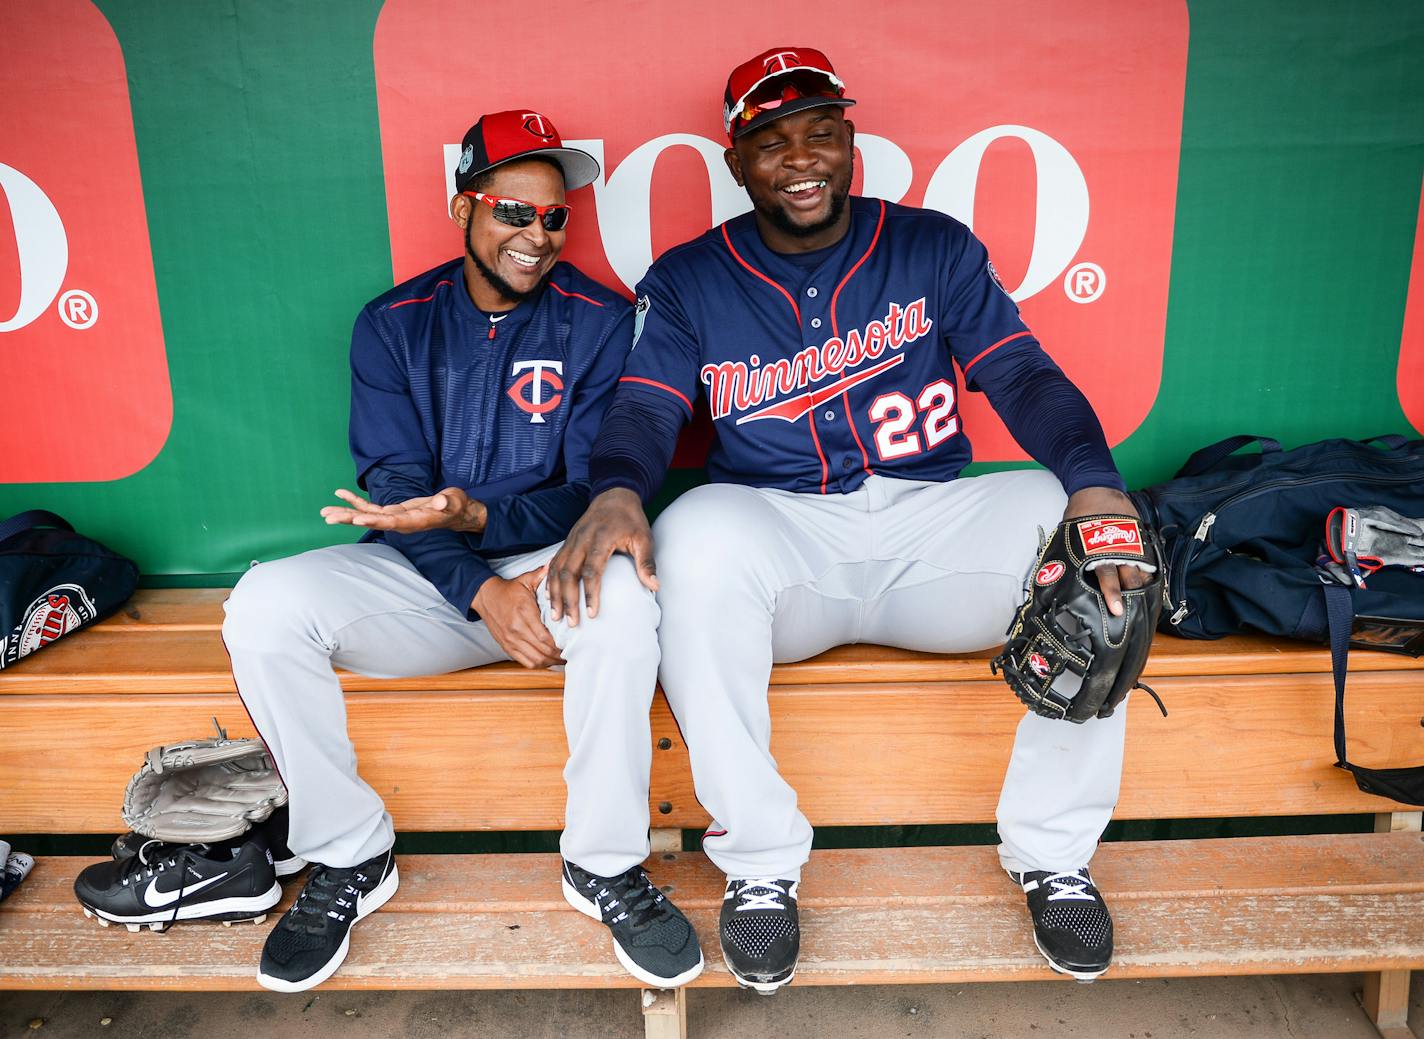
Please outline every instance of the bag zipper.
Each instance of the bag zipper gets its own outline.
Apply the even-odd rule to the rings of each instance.
[[[1178,585],[1178,595],[1172,597],[1177,606],[1167,622],[1176,628],[1191,611],[1187,600],[1184,574],[1186,562],[1198,552],[1197,545],[1206,545],[1210,531],[1220,513],[1254,495],[1281,489],[1352,478],[1383,484],[1413,483],[1419,480],[1418,474],[1392,477],[1367,477],[1356,471],[1343,471],[1300,478],[1270,481],[1237,493],[1224,501],[1213,511],[1205,513],[1191,541],[1186,543],[1183,560],[1171,569],[1175,572],[1169,575],[1169,588],[1174,583]]]

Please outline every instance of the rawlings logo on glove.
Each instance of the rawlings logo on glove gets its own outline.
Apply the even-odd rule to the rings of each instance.
[[[1139,683],[1163,604],[1164,578],[1158,541],[1134,516],[1098,515],[1063,521],[1041,547],[1028,597],[1015,614],[1004,649],[991,663],[992,671],[1003,676],[1020,700],[1038,715],[1081,723],[1092,717],[1109,717],[1134,687],[1148,691],[1166,713],[1154,691]],[[1093,571],[1101,567],[1131,565],[1151,575],[1144,587],[1122,590],[1123,614],[1117,617],[1110,613]]]

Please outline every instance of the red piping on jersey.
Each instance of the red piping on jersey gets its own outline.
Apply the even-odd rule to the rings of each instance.
[[[665,391],[675,396],[680,400],[692,411],[693,407],[689,399],[681,392],[663,383],[648,379],[639,377],[624,376],[619,379],[619,383],[624,382],[648,385]]]
[[[966,380],[970,369],[987,355],[1002,346],[1023,337],[1029,337],[1033,334],[1027,330],[1004,338],[988,347],[972,359],[963,369]]]
[[[821,462],[823,474],[819,492],[825,496],[828,480],[829,466],[820,444],[815,424],[815,414],[814,408],[807,412],[814,445]]]
[[[551,280],[548,285],[564,296],[580,299],[601,308],[604,307],[604,304],[579,293],[565,290]]]
[[[798,306],[794,299],[787,289],[771,278],[753,267],[744,259],[740,255],[732,244],[725,223],[721,228],[724,240],[729,250],[738,263],[755,276],[778,290],[786,299],[793,309],[798,325],[801,325],[802,321]]]
[[[886,211],[884,200],[880,200],[880,208],[878,222],[870,244],[866,251],[853,267],[849,270],[833,292],[830,305],[830,312],[833,336],[839,336],[836,309],[836,302],[840,291],[856,271],[868,258],[876,247],[883,224]],[[858,433],[847,392],[842,397],[847,419],[850,424],[854,438],[863,458],[863,469],[867,475],[873,475],[873,471],[869,466],[868,454]]]
[[[437,292],[433,292],[430,296],[405,300],[390,304],[389,309],[394,309],[412,303],[422,303],[432,301]],[[436,286],[437,291],[440,286],[450,286],[454,284],[449,280],[441,280]]]

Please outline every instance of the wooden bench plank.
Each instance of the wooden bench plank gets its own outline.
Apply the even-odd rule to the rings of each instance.
[[[1116,913],[1118,953],[1110,977],[1399,969],[1424,965],[1424,842],[1418,834],[1360,834],[1335,836],[1109,844],[1100,849],[1094,870]],[[1033,950],[1021,893],[1000,871],[991,848],[917,848],[816,852],[800,889],[805,943],[798,984],[855,984],[1042,979],[1053,977]],[[388,907],[363,924],[350,958],[329,988],[633,987],[609,953],[606,932],[564,906],[557,890],[557,856],[404,856],[401,891]],[[83,861],[49,858],[0,912],[6,956],[0,966],[0,988],[254,988],[252,973],[269,926],[187,924],[163,936],[99,927],[79,914],[68,887]],[[714,949],[721,876],[700,854],[651,860],[649,868],[693,918],[709,957],[701,986],[732,985]]]
[[[199,693],[234,691],[227,655],[218,636],[227,589],[170,589],[139,592],[126,609],[79,636],[62,641],[0,675],[0,694],[149,692]],[[865,645],[841,647],[806,661],[776,666],[771,685],[898,683],[953,681],[999,682],[988,672],[987,661],[993,651],[944,656]],[[1164,637],[1157,638],[1146,673],[1148,679],[1185,676],[1306,673],[1329,674],[1331,661],[1325,647],[1249,635],[1209,642]],[[559,673],[527,670],[512,664],[497,664],[447,675],[404,679],[373,679],[344,673],[343,684],[348,691],[434,691],[561,688]],[[1355,651],[1351,657],[1352,672],[1424,672],[1424,660],[1378,652]]]
[[[772,692],[773,754],[816,825],[876,825],[991,821],[1021,708],[1004,688],[975,684],[779,687]],[[1334,767],[1330,730],[1334,696],[1328,675],[1166,679],[1157,684],[1172,713],[1164,720],[1148,697],[1133,698],[1119,818],[1170,818],[1392,811],[1407,808],[1358,791],[1349,775]],[[559,829],[563,821],[565,743],[558,690],[520,692],[348,694],[348,717],[364,777],[380,792],[402,830]],[[236,696],[155,695],[11,697],[0,711],[0,772],[7,776],[3,820],[9,832],[117,832],[122,789],[146,750],[154,744],[204,732],[213,713],[236,735],[253,733]],[[1353,756],[1378,767],[1424,761],[1418,683],[1408,672],[1353,675],[1349,706]],[[708,820],[695,798],[682,735],[660,696],[655,702],[651,735],[670,747],[654,751],[650,795],[653,825],[697,828]]]

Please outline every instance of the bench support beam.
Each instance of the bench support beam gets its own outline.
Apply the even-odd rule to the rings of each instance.
[[[1366,973],[1361,998],[1364,1009],[1384,1039],[1419,1039],[1408,1024],[1410,981],[1411,972],[1406,970]],[[1420,832],[1424,813],[1418,812],[1377,813],[1375,820],[1375,832]]]
[[[679,988],[674,990],[642,990],[641,997],[645,1028],[645,1039],[687,1039],[686,988]]]

